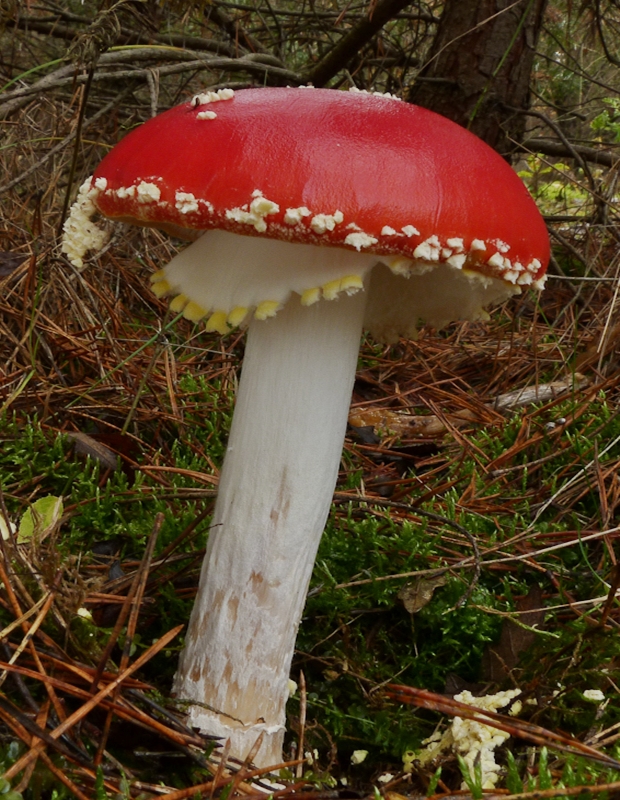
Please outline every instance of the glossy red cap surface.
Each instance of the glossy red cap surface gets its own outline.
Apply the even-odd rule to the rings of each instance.
[[[544,221],[520,178],[498,154],[471,133],[439,115],[388,96],[307,88],[268,88],[236,91],[230,99],[201,103],[195,99],[151,119],[124,138],[102,161],[92,179],[105,179],[105,188],[93,199],[98,209],[108,217],[174,230],[221,228],[243,234],[265,236],[289,241],[356,248],[362,252],[402,255],[419,260],[430,251],[432,260],[446,260],[453,252],[473,254],[479,271],[499,277],[527,268],[533,281],[543,276],[549,257],[549,241]]]

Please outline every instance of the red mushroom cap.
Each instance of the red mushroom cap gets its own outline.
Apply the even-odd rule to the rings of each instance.
[[[92,198],[98,210],[109,217],[179,232],[215,228],[291,241],[354,248],[366,253],[401,254],[409,258],[445,261],[454,253],[467,253],[467,267],[515,283],[530,283],[543,275],[549,258],[549,241],[544,222],[522,181],[499,155],[467,130],[432,112],[383,95],[307,88],[266,88],[203,94],[146,122],[122,140],[103,160],[93,176],[93,186],[106,186]]]

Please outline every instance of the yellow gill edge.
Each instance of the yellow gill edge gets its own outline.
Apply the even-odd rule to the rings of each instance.
[[[218,310],[213,312],[206,323],[205,328],[206,332],[216,332],[223,335],[229,332],[229,327],[227,323],[227,312],[223,310]]]

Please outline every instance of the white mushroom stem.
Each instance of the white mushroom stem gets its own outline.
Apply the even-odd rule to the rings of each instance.
[[[209,733],[231,739],[233,755],[243,759],[262,732],[265,737],[255,762],[264,766],[281,761],[290,663],[318,545],[328,516],[338,472],[357,361],[366,297],[364,291],[303,307],[295,297],[272,319],[251,322],[233,421],[205,561],[175,684],[177,698],[192,700],[189,723]]]

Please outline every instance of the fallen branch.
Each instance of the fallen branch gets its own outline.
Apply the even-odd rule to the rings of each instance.
[[[305,74],[304,81],[318,87],[322,87],[339,72],[347,66],[351,59],[357,55],[363,46],[369,42],[386,24],[411,3],[411,0],[380,0],[375,4],[370,4],[371,11],[360,20],[327,54],[321,61]]]
[[[353,408],[349,416],[349,424],[356,428],[371,426],[379,432],[400,435],[433,437],[442,436],[453,427],[458,428],[479,420],[471,409],[462,409],[453,414],[447,414],[441,418],[436,415],[414,415],[385,408]],[[486,406],[491,410],[506,413],[536,403],[546,403],[572,391],[578,391],[589,382],[582,376],[576,376],[574,381],[558,381],[519,389],[499,395]]]
[[[570,148],[558,141],[543,138],[533,137],[517,145],[517,150],[529,153],[538,153],[559,158],[575,158],[575,153],[583,160],[611,168],[620,161],[620,154],[607,149],[599,149],[582,145],[572,144]]]

